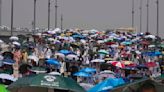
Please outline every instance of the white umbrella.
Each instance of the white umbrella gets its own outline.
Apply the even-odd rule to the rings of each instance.
[[[38,63],[39,59],[37,56],[30,55],[29,57],[28,55],[28,59],[33,60],[37,63]]]
[[[15,42],[12,43],[15,45],[20,46],[21,44],[20,43],[15,41]]]
[[[4,58],[1,54],[0,56],[0,60],[3,60]]]
[[[51,72],[48,74],[53,75],[62,75],[58,72]]]
[[[73,54],[70,54],[66,56],[67,59],[72,60],[74,59],[77,60],[80,58],[78,56]]]
[[[13,40],[19,40],[19,38],[15,36],[12,36],[8,39]]]
[[[99,59],[95,59],[90,62],[105,62],[105,60]]]
[[[155,39],[157,38],[153,35],[148,35],[146,36],[144,37],[146,38],[150,38]]]
[[[65,58],[65,55],[61,53],[55,53],[55,56],[62,57],[60,58]]]
[[[17,80],[17,79],[12,76],[12,75],[1,73],[0,75],[0,79],[4,79],[8,80],[13,81],[13,82]]]
[[[52,38],[48,38],[48,41],[54,41],[56,39]]]
[[[108,70],[103,70],[105,71],[101,71],[100,74],[116,74],[112,71]]]
[[[150,48],[154,48],[156,46],[154,45],[149,45],[148,47]]]
[[[4,41],[0,39],[0,43],[4,43]]]

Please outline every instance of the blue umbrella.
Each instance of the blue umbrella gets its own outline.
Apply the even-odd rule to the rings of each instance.
[[[88,68],[84,68],[79,71],[84,72],[91,73],[96,72],[96,69],[87,67]]]
[[[84,72],[78,72],[74,74],[74,76],[83,77],[91,77],[91,74]]]
[[[12,65],[16,62],[15,61],[11,59],[7,59],[9,58],[5,59],[4,60],[3,64]]]
[[[61,53],[65,55],[71,54],[74,53],[68,50],[60,50],[59,53]]]
[[[109,92],[112,88],[125,84],[124,80],[121,78],[111,78],[109,79],[105,79],[107,80],[103,81],[100,83],[96,85],[87,92]]]
[[[60,65],[59,61],[55,59],[49,59],[45,61],[48,62],[46,63],[53,65]]]

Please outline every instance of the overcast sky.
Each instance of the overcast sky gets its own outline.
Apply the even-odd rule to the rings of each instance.
[[[102,29],[102,30],[106,29],[122,27],[130,27],[131,25],[131,0],[58,0],[58,6],[59,4],[58,13],[58,27],[60,27],[60,15],[63,14],[64,20],[64,28],[74,28],[76,27],[86,29]],[[14,27],[26,27],[30,28],[32,27],[31,23],[33,20],[33,1],[35,0],[14,0]],[[48,0],[37,0],[37,22],[36,26],[42,28],[48,27],[47,26],[47,12]],[[3,5],[2,6],[2,24],[8,26],[10,26],[10,8],[11,0],[2,0]],[[151,32],[155,34],[156,32],[156,5],[155,0],[150,0],[150,23],[149,28]],[[160,2],[160,36],[164,36],[164,20],[163,15],[164,17],[164,6],[161,6],[164,4],[164,0],[159,0]],[[139,1],[141,0],[135,0],[135,26],[138,30],[139,28]],[[146,29],[146,0],[143,0],[143,29],[142,29],[145,33]],[[51,6],[51,27],[54,27],[55,16],[54,15],[55,8],[54,7],[54,0],[50,0],[52,1]]]

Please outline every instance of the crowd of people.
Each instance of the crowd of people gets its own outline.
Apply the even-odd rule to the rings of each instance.
[[[62,76],[69,77],[73,79],[79,83],[85,83],[95,85],[107,79],[112,78],[122,78],[125,83],[133,82],[141,79],[150,77],[154,78],[159,76],[164,73],[164,43],[162,39],[149,33],[141,33],[123,32],[88,30],[71,30],[73,29],[63,31],[59,29],[55,29],[55,30],[43,32],[44,33],[37,33],[33,35],[24,37],[24,38],[13,36],[9,38],[10,42],[3,42],[1,39],[0,44],[1,49],[0,58],[0,74],[6,74],[10,75],[14,77],[12,81],[6,81],[0,80],[0,83],[8,85],[20,78],[35,74],[45,73],[61,75]]]

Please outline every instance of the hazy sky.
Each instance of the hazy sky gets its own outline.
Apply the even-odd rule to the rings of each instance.
[[[131,26],[131,0],[58,0],[59,9],[58,10],[58,27],[60,27],[60,15],[63,14],[64,20],[64,28],[75,28],[75,27],[87,29],[100,29],[105,30],[103,29],[122,27],[127,27]],[[32,27],[31,23],[33,19],[33,1],[35,0],[14,0],[14,27],[26,27],[30,28]],[[37,0],[37,27],[43,28],[47,27],[47,12],[48,0]],[[10,8],[11,0],[2,0],[3,5],[2,6],[2,24],[8,26],[10,26]],[[150,23],[149,28],[152,33],[156,33],[156,5],[155,0],[150,0]],[[163,33],[164,25],[164,17],[163,19],[164,13],[164,6],[161,6],[164,4],[164,0],[159,0],[160,2],[160,35],[164,37],[164,31]],[[135,26],[138,30],[139,28],[139,1],[141,0],[135,0]],[[146,29],[146,0],[143,0],[143,29],[142,29],[145,33]],[[54,0],[50,0],[52,1],[51,8],[51,27],[54,27],[55,16],[54,15],[55,8],[54,7]]]

